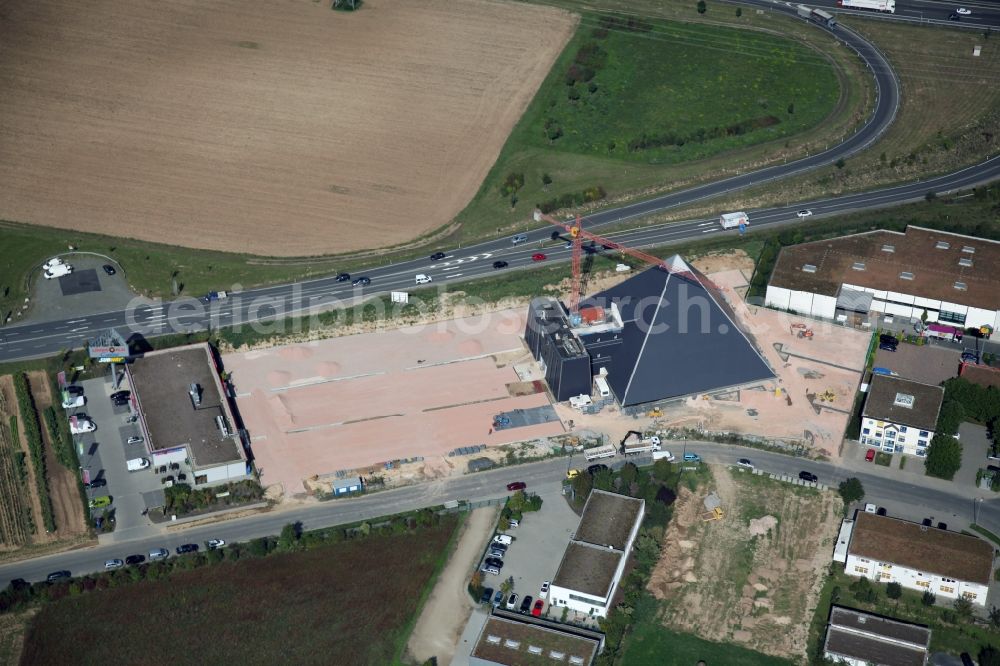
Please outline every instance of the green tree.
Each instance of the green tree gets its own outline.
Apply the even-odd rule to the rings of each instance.
[[[967,622],[971,620],[973,615],[973,608],[972,603],[967,597],[960,597],[953,602],[953,607],[958,615],[962,620]]]
[[[996,629],[1000,628],[1000,609],[993,605],[990,610],[988,615],[990,624],[992,628]]]
[[[980,649],[978,656],[978,662],[979,666],[1000,666],[1000,650],[998,650],[991,645],[987,645]]]
[[[935,435],[928,450],[925,465],[927,475],[950,480],[961,466],[962,454],[961,444],[952,437],[944,435]]]
[[[737,18],[741,17],[742,15],[742,9],[741,7],[737,7],[735,11],[735,14]]]
[[[572,485],[576,499],[581,502],[586,500],[593,488],[593,477],[588,473],[580,473],[572,480]]]
[[[707,10],[707,6],[704,0],[698,0],[696,7],[699,14],[705,14]]]
[[[844,159],[840,157],[835,163],[836,168],[838,169],[842,169],[844,168],[846,164]]]
[[[549,185],[551,185],[553,181],[551,177],[548,173],[543,173],[541,180],[543,185],[543,189],[547,191]]]
[[[952,435],[956,433],[961,422],[964,421],[966,416],[964,407],[958,400],[946,399],[939,414],[936,427],[936,432],[945,435]]]
[[[921,598],[921,603],[925,606],[932,606],[936,603],[936,598],[935,594],[929,591],[924,591],[924,592]]]
[[[609,469],[602,469],[593,477],[593,486],[594,488],[606,491],[611,491],[613,482],[613,472]]]
[[[654,478],[658,481],[663,482],[668,482],[673,475],[673,464],[664,458],[656,461],[653,465],[652,473]]]
[[[855,477],[851,477],[840,483],[838,489],[839,493],[845,504],[845,506],[863,500],[865,493],[860,480]]]
[[[936,193],[933,191],[928,191],[925,196],[926,201],[930,202],[934,201],[937,197]]]
[[[891,582],[887,584],[886,593],[887,597],[894,600],[898,600],[902,595],[902,586],[897,582]]]
[[[623,466],[619,472],[619,476],[621,479],[623,484],[630,485],[637,480],[638,474],[638,469],[634,463],[628,462]]]
[[[278,545],[281,550],[294,550],[299,547],[302,534],[302,525],[300,521],[286,524],[282,529],[279,538]]]

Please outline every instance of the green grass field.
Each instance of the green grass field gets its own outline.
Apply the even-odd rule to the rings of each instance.
[[[621,664],[656,664],[660,666],[691,666],[703,659],[708,665],[723,664],[730,666],[791,666],[793,662],[780,658],[762,654],[736,645],[710,642],[691,634],[676,632],[663,626],[653,617],[647,617],[637,622],[632,632],[626,639]]]
[[[212,565],[173,574],[167,579],[142,581],[45,604],[30,624],[21,664],[92,663],[223,663],[368,664],[380,666],[397,663],[414,617],[430,583],[445,560],[459,517],[447,516],[436,526],[401,534],[372,536],[297,552]]]

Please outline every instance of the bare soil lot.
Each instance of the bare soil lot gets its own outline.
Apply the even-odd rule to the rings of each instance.
[[[828,565],[841,516],[839,496],[801,488],[713,465],[714,483],[694,493],[682,487],[659,562],[650,580],[649,590],[664,603],[663,621],[668,627],[718,642],[734,642],[770,655],[804,658],[806,654],[808,630],[823,579],[821,573]],[[703,522],[703,500],[711,489],[722,499],[723,520]]]
[[[509,133],[575,26],[576,18],[563,10],[526,4],[472,0],[367,0],[361,12],[331,12],[328,3],[266,2],[78,3],[60,0],[3,4],[0,15],[0,155],[0,180],[4,187],[0,218],[206,248],[272,255],[307,255],[338,252],[405,242],[448,222],[474,195]]]
[[[415,456],[443,456],[455,448],[482,444],[493,446],[564,433],[559,420],[492,432],[494,414],[549,405],[547,394],[512,395],[511,387],[522,386],[510,358],[530,357],[518,337],[524,326],[524,309],[404,328],[224,355],[223,362],[235,382],[238,408],[250,433],[256,462],[265,485],[281,484],[287,494],[302,493],[304,480]]]

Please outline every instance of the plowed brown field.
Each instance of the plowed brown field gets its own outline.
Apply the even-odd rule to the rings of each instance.
[[[274,255],[306,255],[382,246],[405,241],[448,222],[475,193],[507,137],[575,26],[576,17],[562,10],[519,3],[482,0],[369,0],[355,13],[331,12],[328,2],[257,2],[178,0],[169,3],[37,1],[0,4],[0,188],[0,218],[206,248]]]

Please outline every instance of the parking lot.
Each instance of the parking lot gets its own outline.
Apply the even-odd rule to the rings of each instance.
[[[128,459],[143,457],[150,458],[143,443],[127,444],[128,437],[141,435],[137,425],[126,421],[130,410],[125,406],[114,406],[109,396],[113,391],[110,377],[87,380],[81,383],[86,397],[86,405],[69,413],[86,413],[97,426],[96,431],[74,437],[83,444],[82,467],[90,472],[91,479],[104,479],[107,486],[88,489],[88,498],[110,495],[114,500],[109,509],[114,509],[116,523],[115,540],[129,538],[129,530],[144,529],[150,524],[144,513],[147,507],[163,505],[163,486],[151,468],[136,472],[129,472],[125,464]]]
[[[543,501],[541,511],[524,513],[518,527],[506,531],[514,539],[503,558],[504,565],[500,576],[484,574],[484,586],[498,589],[504,580],[513,578],[513,593],[517,594],[517,611],[526,595],[532,596],[532,605],[538,597],[542,582],[553,579],[567,545],[579,523],[579,516],[571,510],[565,498],[558,492],[539,493]],[[549,615],[547,602],[542,613],[543,617]],[[554,619],[558,620],[561,616],[561,609]]]
[[[935,386],[948,379],[957,376],[963,345],[954,343],[931,344],[919,346],[900,342],[895,352],[882,349],[876,351],[874,366],[886,368],[907,379]]]

